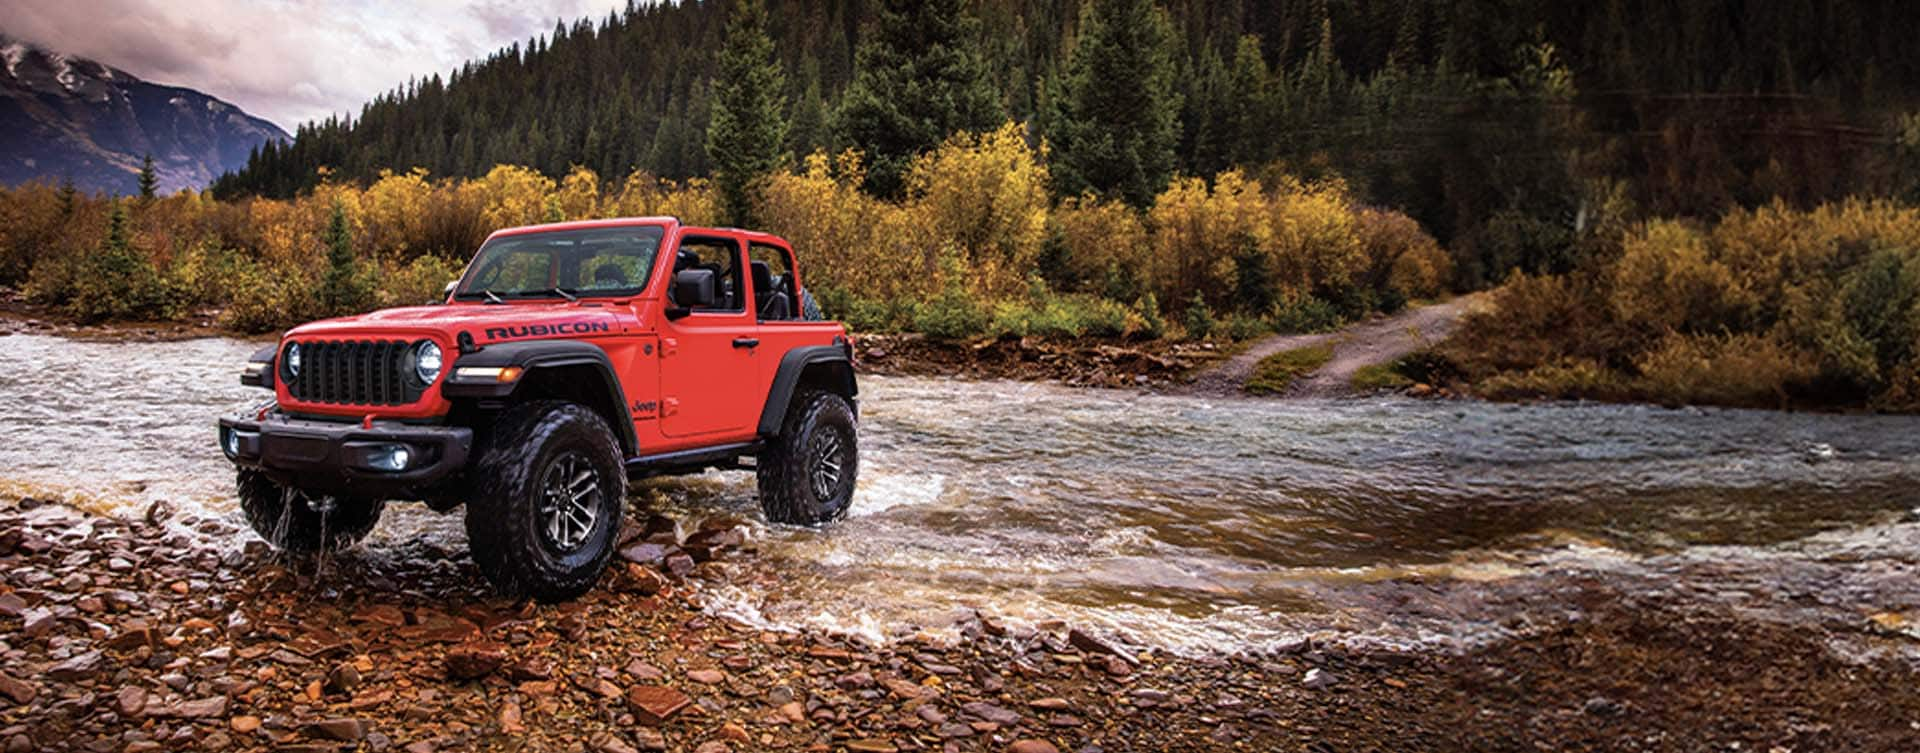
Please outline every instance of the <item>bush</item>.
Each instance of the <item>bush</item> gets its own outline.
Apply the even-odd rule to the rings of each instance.
[[[1693,336],[1674,333],[1637,361],[1640,377],[1635,389],[1650,400],[1673,403],[1696,403],[1757,407],[1783,407],[1789,403],[1790,394],[1808,383],[1818,374],[1813,360],[1767,334],[1746,334]]]
[[[1489,394],[1534,393],[1773,406],[1796,400],[1823,404],[1865,404],[1888,409],[1913,410],[1914,375],[1920,372],[1920,251],[1920,210],[1879,202],[1850,201],[1803,211],[1780,205],[1731,212],[1712,226],[1659,220],[1624,233],[1617,253],[1594,255],[1591,269],[1543,277],[1519,275],[1495,292],[1491,310],[1471,315],[1442,350]]]
[[[1189,338],[1203,340],[1212,336],[1216,322],[1213,312],[1206,302],[1203,296],[1196,292],[1188,305],[1183,318],[1183,325]]]
[[[79,321],[88,322],[135,317],[166,318],[177,314],[177,297],[157,272],[150,258],[132,245],[125,205],[116,202],[111,210],[106,238],[96,252],[72,265],[75,272],[70,280],[65,310]]]
[[[1047,278],[1057,289],[1069,292],[1091,292],[1122,300],[1135,297],[1151,275],[1149,235],[1137,212],[1120,201],[1099,201],[1088,197],[1066,199],[1054,211],[1051,217],[1053,257],[1047,260]]]
[[[1233,341],[1247,341],[1257,339],[1272,333],[1272,323],[1262,318],[1248,315],[1234,314],[1225,318],[1219,330],[1229,339]]]
[[[1284,334],[1319,332],[1331,330],[1339,326],[1344,319],[1339,310],[1327,302],[1309,294],[1291,294],[1275,302],[1267,317],[1273,331]]]
[[[463,270],[461,262],[434,255],[425,255],[403,264],[394,259],[380,263],[379,287],[375,294],[377,307],[415,306],[439,303],[445,300],[445,285],[450,281],[457,279]]]
[[[1633,396],[1619,373],[1597,362],[1581,359],[1566,359],[1524,370],[1497,374],[1477,383],[1476,388],[1482,395],[1496,399],[1553,398],[1580,398],[1604,400],[1623,400]]]
[[[1141,332],[1146,337],[1150,339],[1161,339],[1167,335],[1167,323],[1161,312],[1157,299],[1153,293],[1149,291],[1141,295],[1136,302],[1133,310],[1139,319]]]

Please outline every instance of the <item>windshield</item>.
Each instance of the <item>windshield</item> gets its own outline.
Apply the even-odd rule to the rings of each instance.
[[[457,298],[506,298],[631,295],[639,292],[645,285],[663,235],[662,226],[633,226],[530,233],[493,238],[483,245],[455,293]]]

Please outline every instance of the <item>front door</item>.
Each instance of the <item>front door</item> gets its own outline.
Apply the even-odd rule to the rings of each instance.
[[[671,274],[696,268],[713,272],[716,298],[712,306],[692,308],[686,316],[663,323],[660,334],[661,403],[659,407],[662,433],[670,437],[701,437],[716,441],[751,438],[766,396],[756,393],[759,350],[756,323],[744,274],[744,249],[738,239],[712,235],[691,235],[681,238]]]

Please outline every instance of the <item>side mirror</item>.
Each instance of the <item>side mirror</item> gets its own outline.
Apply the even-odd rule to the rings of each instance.
[[[451,280],[444,287],[442,301],[443,303],[451,299],[459,283],[459,280]]]
[[[716,294],[713,271],[705,269],[689,269],[680,271],[675,274],[672,295],[672,299],[677,307],[686,309],[709,308],[715,304]]]

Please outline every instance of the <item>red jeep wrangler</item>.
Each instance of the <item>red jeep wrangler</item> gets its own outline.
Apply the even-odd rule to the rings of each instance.
[[[716,468],[754,468],[764,515],[772,522],[815,526],[845,514],[856,481],[856,392],[850,340],[843,325],[821,320],[802,284],[789,243],[773,235],[729,229],[684,227],[674,218],[634,218],[501,229],[488,238],[442,305],[393,309],[303,324],[252,356],[240,380],[274,390],[275,402],[253,414],[219,420],[220,446],[238,468],[239,501],[252,528],[278,548],[299,553],[348,547],[371,530],[387,500],[418,500],[443,513],[463,503],[472,556],[499,592],[550,601],[575,597],[591,587],[605,567],[618,535],[629,478]]]

